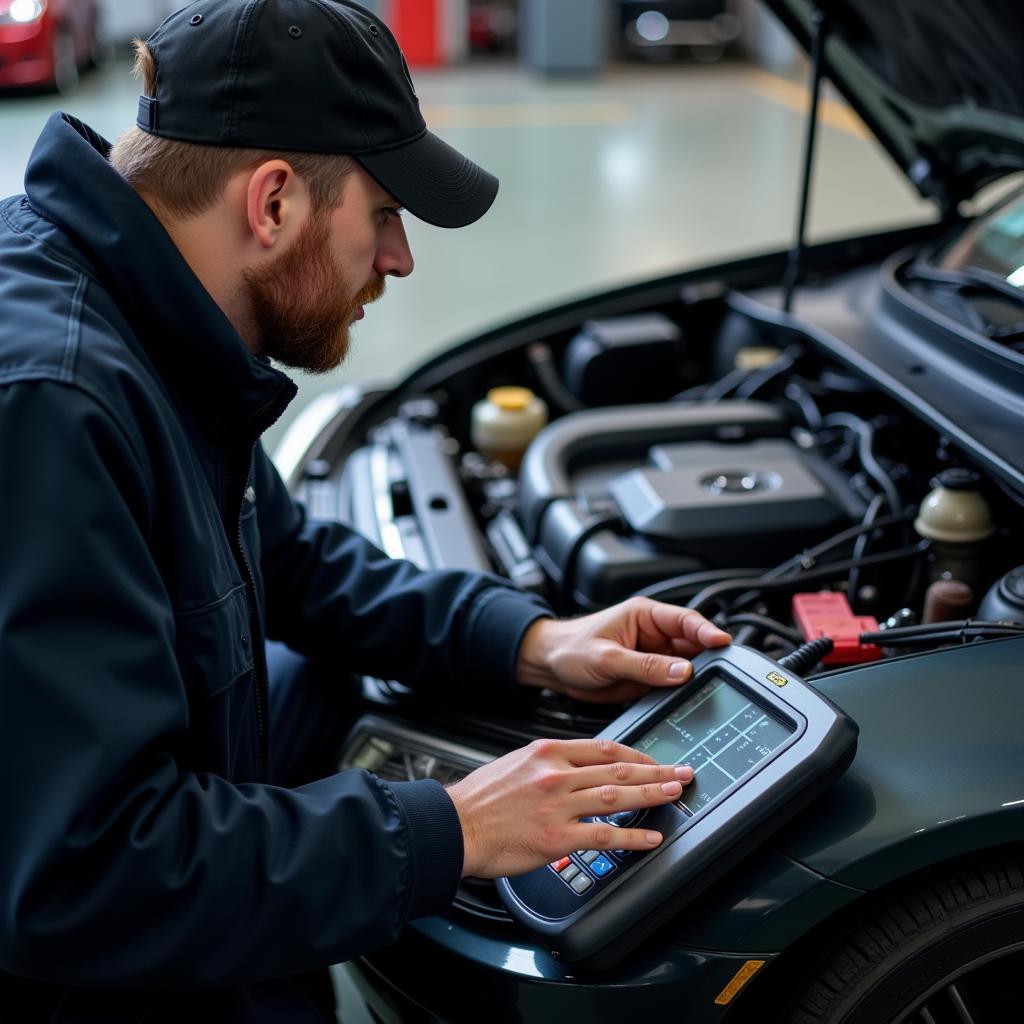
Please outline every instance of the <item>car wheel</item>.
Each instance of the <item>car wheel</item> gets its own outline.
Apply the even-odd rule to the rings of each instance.
[[[73,35],[70,29],[66,27],[59,27],[54,33],[53,52],[54,76],[53,84],[57,91],[64,94],[74,91],[79,83],[79,72]]]
[[[793,1002],[788,1024],[989,1024],[1024,1019],[1024,855],[1010,855],[971,861],[922,878],[896,895],[825,954]]]

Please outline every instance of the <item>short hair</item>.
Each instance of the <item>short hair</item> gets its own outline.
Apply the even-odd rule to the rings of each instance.
[[[340,202],[344,182],[353,169],[355,161],[347,155],[316,154],[197,144],[153,135],[136,126],[123,133],[113,145],[109,159],[114,168],[137,190],[147,195],[163,211],[185,218],[197,215],[212,207],[221,196],[231,175],[273,159],[285,159],[308,187],[314,213],[329,210]],[[134,74],[143,81],[144,95],[155,96],[157,71],[155,59],[145,42],[136,38]]]

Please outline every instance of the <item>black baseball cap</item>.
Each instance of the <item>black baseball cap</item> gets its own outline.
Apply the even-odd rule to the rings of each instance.
[[[420,219],[442,227],[460,227],[474,222],[490,208],[498,189],[498,180],[429,131],[422,116],[406,61],[392,33],[378,17],[351,0],[197,0],[167,18],[146,42],[157,64],[156,96],[140,96],[138,126],[153,135],[200,144],[352,156],[397,201]]]

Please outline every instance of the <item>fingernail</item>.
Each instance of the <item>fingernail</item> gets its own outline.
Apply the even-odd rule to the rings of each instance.
[[[681,791],[681,786],[679,782],[666,782],[661,784],[661,788],[664,793],[671,796],[678,795]]]
[[[662,837],[660,833],[652,831],[648,831],[645,835],[645,839],[649,845],[654,846],[658,845],[661,841]]]
[[[689,662],[681,661],[670,665],[668,672],[669,678],[674,679],[683,679],[688,675],[690,668]]]
[[[677,766],[675,769],[675,775],[681,782],[686,783],[692,780],[694,773],[693,769],[689,766]]]

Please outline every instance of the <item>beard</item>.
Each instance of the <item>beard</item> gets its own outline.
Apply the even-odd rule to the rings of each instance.
[[[327,218],[313,214],[290,249],[265,267],[243,270],[244,288],[250,314],[246,339],[260,355],[266,356],[286,366],[316,374],[326,373],[342,363],[350,346],[350,328],[358,308],[376,300],[384,293],[385,279],[375,271],[371,280],[353,296],[347,275],[330,250]]]

